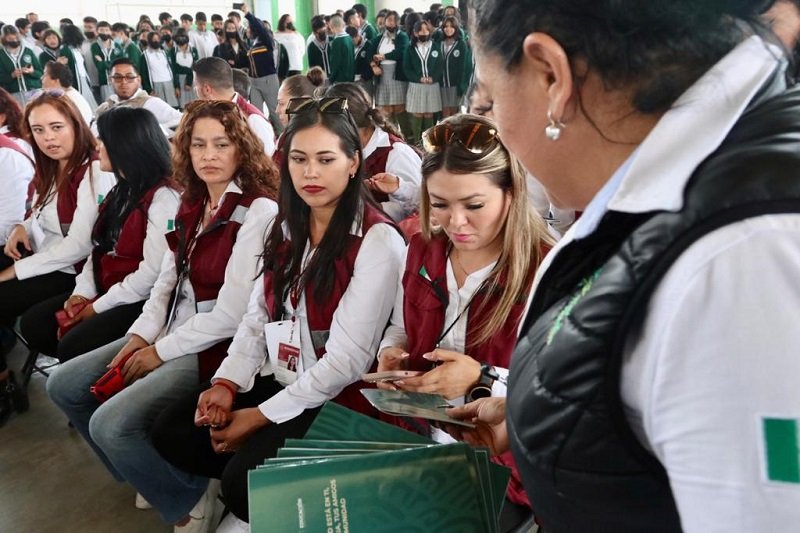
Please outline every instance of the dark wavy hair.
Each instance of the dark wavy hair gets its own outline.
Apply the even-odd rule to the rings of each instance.
[[[233,102],[198,100],[188,105],[173,141],[173,177],[184,189],[184,193],[191,202],[205,196],[207,192],[206,186],[197,174],[192,164],[190,153],[191,138],[196,121],[201,118],[210,118],[218,121],[222,124],[229,139],[236,146],[238,153],[239,165],[234,174],[237,184],[245,194],[262,194],[272,199],[277,199],[278,173],[272,161],[264,152],[263,142],[251,131],[238,107]]]
[[[112,250],[117,241],[122,226],[130,213],[137,207],[146,193],[160,182],[167,182],[172,174],[170,146],[155,116],[149,111],[143,108],[115,107],[100,115],[97,120],[98,135],[106,150],[117,182],[105,198],[105,207],[98,216],[95,227],[103,229],[95,237],[97,245],[103,253]]]
[[[320,113],[313,105],[310,109],[293,116],[284,132],[284,152],[280,172],[279,212],[265,242],[264,259],[264,270],[273,273],[276,301],[283,302],[290,287],[296,283],[302,288],[312,284],[314,288],[313,297],[320,301],[328,296],[333,286],[334,261],[345,253],[351,226],[362,216],[364,204],[369,204],[380,210],[361,180],[363,169],[363,153],[357,126],[348,111],[340,114]],[[310,232],[310,208],[295,190],[289,170],[289,156],[294,136],[299,132],[320,124],[340,139],[340,147],[348,158],[359,156],[359,165],[354,179],[350,179],[335,209],[328,227],[313,258],[306,268],[301,272],[303,255]],[[284,221],[288,227],[291,239],[288,261],[282,265],[283,256],[278,253],[284,240],[283,225]]]
[[[81,165],[92,157],[96,147],[95,139],[87,125],[70,99],[65,94],[57,95],[45,91],[33,100],[29,101],[25,109],[23,120],[23,130],[26,137],[33,140],[32,146],[34,153],[36,170],[33,181],[36,192],[38,196],[36,207],[40,205],[45,199],[47,192],[54,183],[58,191],[68,186],[70,177]],[[74,135],[73,150],[63,171],[59,171],[59,162],[44,154],[35,141],[30,124],[30,116],[32,111],[44,105],[50,105],[63,116],[73,129]]]
[[[743,39],[748,30],[741,25],[743,21],[754,31],[767,31],[759,20],[759,15],[768,9],[775,0],[672,0],[665,2],[634,0],[471,0],[473,32],[483,48],[499,57],[510,70],[516,67],[522,58],[522,42],[532,32],[543,32],[553,37],[566,51],[580,88],[581,77],[576,75],[575,62],[579,60],[600,77],[609,89],[632,88],[632,105],[641,113],[658,113],[667,110],[683,92]]]
[[[26,134],[22,128],[22,124],[23,110],[15,99],[4,89],[0,88],[0,114],[5,115],[5,121],[1,126],[7,126],[12,135],[19,138],[25,138]]]
[[[75,48],[80,48],[85,39],[83,34],[77,26],[70,24],[62,28],[62,36],[63,44]]]

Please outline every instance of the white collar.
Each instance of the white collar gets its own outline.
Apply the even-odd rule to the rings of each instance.
[[[227,194],[230,193],[234,193],[243,194],[243,191],[237,183],[235,178],[227,186],[221,197],[218,205],[222,205],[224,201]]]
[[[388,133],[376,126],[374,129],[373,133],[368,142],[363,149],[363,156],[366,160],[377,148],[384,147],[392,146]]]

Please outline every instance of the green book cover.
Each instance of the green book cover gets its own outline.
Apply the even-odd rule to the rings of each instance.
[[[465,443],[454,444],[333,458],[299,466],[291,463],[268,465],[249,472],[250,513],[251,529],[254,533],[271,531],[292,532],[426,532],[432,531],[474,533],[496,530],[491,523],[487,523],[480,495],[480,482],[472,451]]]
[[[290,448],[309,448],[332,449],[358,449],[367,451],[380,450],[385,451],[405,449],[416,447],[423,447],[434,443],[423,443],[417,444],[390,442],[345,441],[341,440],[296,439],[289,438],[285,440],[284,446]]]
[[[359,441],[386,442],[420,444],[432,444],[433,440],[356,412],[333,402],[327,402],[320,411],[305,436],[305,439]]]

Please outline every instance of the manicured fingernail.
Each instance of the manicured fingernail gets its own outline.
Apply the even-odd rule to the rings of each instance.
[[[436,360],[436,356],[432,353],[427,353],[421,356],[427,360]]]
[[[405,384],[403,381],[395,381],[395,384],[400,385],[401,385],[401,386]],[[396,387],[395,388],[396,390]]]
[[[410,356],[410,354],[406,352],[404,352],[400,357],[404,359],[409,358]]]

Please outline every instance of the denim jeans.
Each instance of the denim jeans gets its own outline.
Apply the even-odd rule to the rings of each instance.
[[[144,377],[135,382],[101,405],[88,389],[107,371],[106,366],[125,344],[126,339],[121,339],[63,363],[53,372],[47,382],[47,392],[97,454],[117,480],[129,482],[169,523],[174,523],[186,516],[200,499],[208,485],[208,478],[187,474],[174,468],[158,454],[151,441],[150,430],[159,412],[188,395],[200,395],[197,355],[188,355],[166,362]]]

